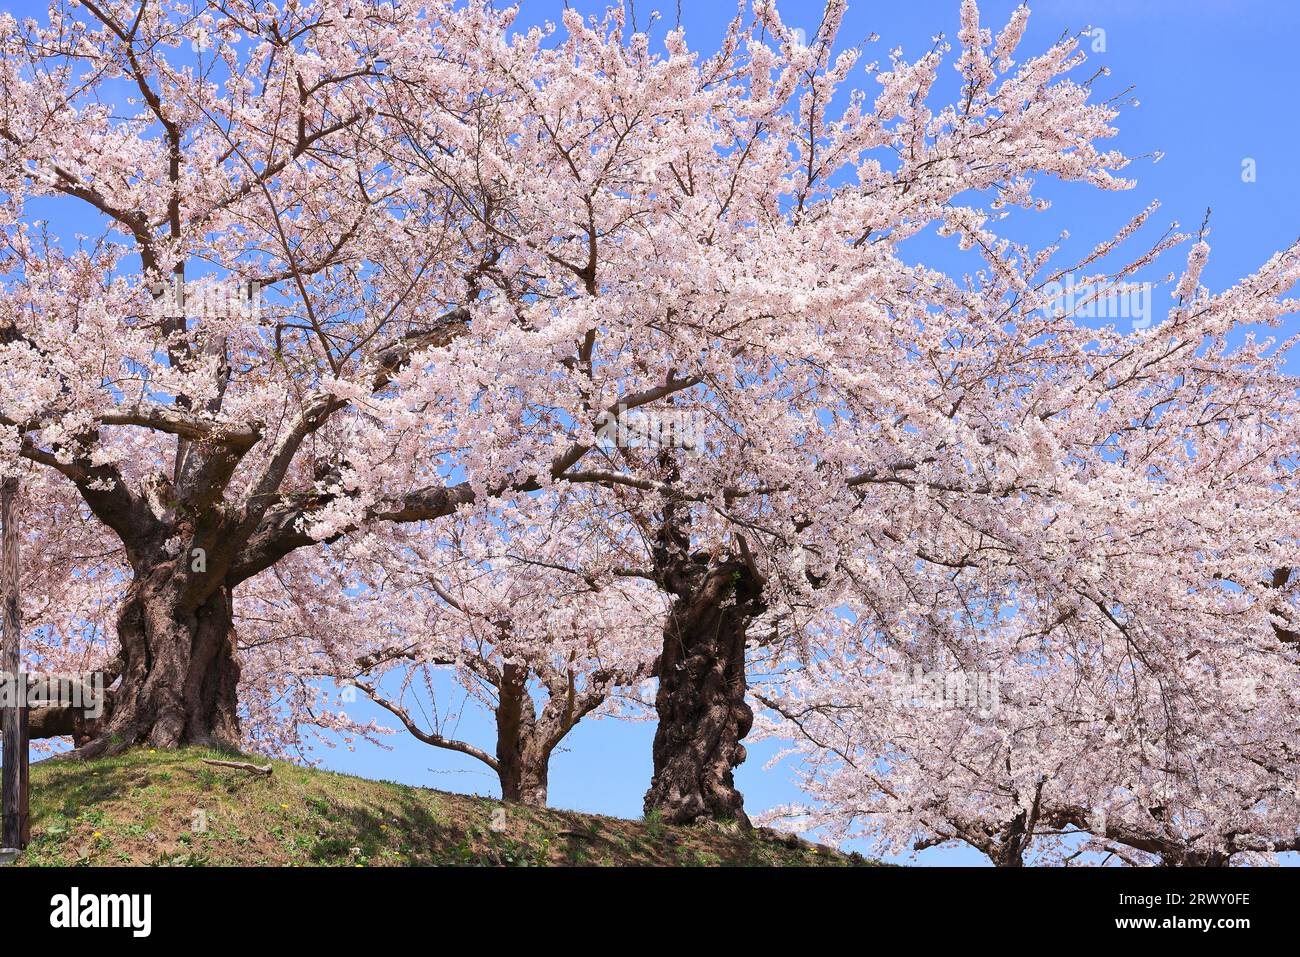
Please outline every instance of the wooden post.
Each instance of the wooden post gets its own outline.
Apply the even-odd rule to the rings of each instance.
[[[21,675],[19,597],[18,531],[17,513],[18,478],[0,479],[0,616],[3,620],[0,666],[10,684],[11,706],[0,708],[0,732],[3,736],[3,765],[0,783],[0,809],[3,819],[0,847],[22,849],[26,847],[29,835],[28,814],[28,729],[25,676]]]
[[[26,849],[30,842],[31,831],[30,824],[30,795],[29,782],[30,734],[29,721],[30,709],[25,702],[19,712],[19,732],[18,736],[20,752],[18,766],[19,775],[18,792],[19,849]]]

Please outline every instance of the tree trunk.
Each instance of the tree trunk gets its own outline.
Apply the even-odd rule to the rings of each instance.
[[[989,852],[990,860],[996,868],[1023,868],[1023,849],[1013,844],[999,847]]]
[[[547,802],[548,770],[548,763],[544,758],[539,765],[524,759],[509,765],[502,764],[498,773],[502,794],[502,800],[508,803],[515,803],[531,807],[545,807]]]
[[[1198,867],[1202,868],[1230,866],[1230,856],[1222,851],[1214,850],[1196,851],[1191,850],[1180,852],[1172,852],[1161,856],[1160,867]]]
[[[747,752],[741,742],[752,726],[753,714],[746,702],[745,648],[748,623],[759,610],[762,588],[746,564],[734,560],[715,565],[693,578],[692,587],[682,587],[682,575],[673,591],[677,594],[665,628],[656,704],[658,723],[653,746],[654,774],[645,799],[645,812],[658,814],[668,823],[686,823],[705,817],[749,824],[743,809],[743,796],[734,785],[732,769],[742,763]]]
[[[549,752],[540,746],[533,702],[527,688],[528,668],[517,664],[505,664],[502,669],[497,711],[497,770],[503,801],[535,807],[545,807],[547,799]]]
[[[1031,837],[1031,814],[1023,809],[1011,822],[1003,827],[999,841],[993,843],[988,853],[994,866],[1000,868],[1022,868],[1024,864],[1024,853]],[[1032,817],[1035,824],[1037,819],[1036,809]]]
[[[191,609],[179,600],[182,589],[168,567],[160,567],[151,573],[139,571],[118,619],[122,680],[112,697],[112,709],[96,737],[78,752],[86,757],[118,752],[138,743],[166,749],[187,744],[233,748],[241,742],[236,700],[239,675],[229,589],[221,585]]]

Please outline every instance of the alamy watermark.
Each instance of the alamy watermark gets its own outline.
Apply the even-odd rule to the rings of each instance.
[[[68,708],[81,711],[86,719],[99,719],[104,713],[104,682],[102,673],[72,674],[31,674],[19,672],[16,680],[10,672],[0,672],[0,708],[45,707]]]
[[[958,670],[926,672],[918,664],[910,670],[892,673],[889,694],[893,704],[934,710],[955,709],[976,711],[981,714],[993,714],[997,712],[1000,701],[997,675],[990,672],[971,672]]]
[[[620,404],[614,412],[602,412],[596,419],[596,437],[598,444],[620,448],[681,449],[696,457],[706,451],[700,415],[679,410],[654,411],[628,408]]]
[[[53,895],[50,900],[51,911],[49,921],[51,927],[57,929],[94,929],[117,928],[130,930],[134,938],[148,938],[151,932],[152,894],[143,893],[84,893],[76,885],[67,893]]]
[[[156,282],[149,286],[153,299],[152,309],[155,318],[238,318],[256,320],[260,318],[262,309],[262,287],[258,281],[185,281],[175,275],[170,283]]]
[[[1043,286],[1041,293],[1046,302],[1045,311],[1049,316],[1064,316],[1087,319],[1129,319],[1134,329],[1146,329],[1152,324],[1153,283],[1145,282],[1102,284],[1076,283],[1073,274],[1066,274],[1063,281],[1052,281]]]

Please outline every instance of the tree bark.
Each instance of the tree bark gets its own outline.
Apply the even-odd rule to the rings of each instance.
[[[544,759],[539,762],[531,762],[521,755],[519,760],[509,765],[502,764],[498,772],[503,801],[531,807],[545,807],[547,803],[548,771],[548,760]]]
[[[749,825],[741,794],[734,785],[732,769],[742,763],[747,753],[741,742],[751,728],[754,714],[746,702],[745,646],[749,622],[761,609],[762,586],[747,563],[734,558],[685,575],[680,567],[670,579],[676,596],[664,632],[664,643],[658,668],[659,684],[656,700],[658,723],[653,746],[654,774],[644,802],[646,814],[656,813],[668,823],[686,823],[707,817]]]
[[[517,664],[506,664],[502,667],[497,712],[497,770],[503,801],[535,807],[545,807],[547,800],[549,752],[538,739],[536,718],[533,702],[527,688],[528,668]]]
[[[237,699],[239,673],[229,587],[218,587],[191,608],[182,600],[183,591],[167,565],[138,574],[118,617],[122,681],[113,693],[113,708],[94,739],[79,750],[84,757],[116,753],[139,743],[166,749],[187,744],[236,749],[240,741]]]
[[[1222,851],[1214,850],[1197,851],[1189,850],[1180,852],[1174,851],[1161,856],[1160,867],[1230,867],[1230,856]]]

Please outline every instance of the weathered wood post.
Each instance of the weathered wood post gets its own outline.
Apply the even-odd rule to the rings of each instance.
[[[3,829],[0,835],[0,848],[24,849],[29,840],[28,811],[28,730],[25,677],[21,675],[19,597],[18,527],[17,514],[18,478],[0,479],[0,616],[2,620],[2,648],[0,667],[9,683],[7,707],[0,708],[0,733],[3,737],[3,766],[0,784],[0,811],[3,815]]]

